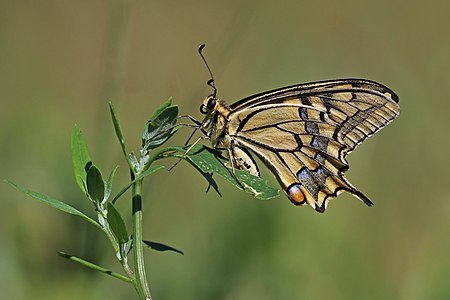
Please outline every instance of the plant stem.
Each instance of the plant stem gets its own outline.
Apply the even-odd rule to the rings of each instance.
[[[142,224],[142,180],[138,180],[133,184],[132,189],[132,195],[133,231],[134,265],[134,284],[138,292],[141,299],[147,299],[152,300],[145,272],[145,268],[143,248],[142,239],[143,241]],[[131,171],[131,180],[134,180],[134,175]]]

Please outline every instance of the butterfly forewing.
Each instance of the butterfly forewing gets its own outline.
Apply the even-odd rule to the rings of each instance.
[[[345,79],[296,85],[267,92],[243,99],[231,105],[229,111],[223,116],[226,120],[225,124],[216,129],[220,134],[222,140],[212,142],[224,144],[230,149],[237,147],[251,150],[262,160],[275,176],[291,201],[296,205],[309,204],[318,211],[323,212],[330,197],[335,197],[343,191],[349,191],[369,205],[373,204],[344,178],[344,172],[349,168],[345,157],[359,144],[392,121],[399,113],[398,99],[394,92],[382,85],[372,81],[357,79]]]

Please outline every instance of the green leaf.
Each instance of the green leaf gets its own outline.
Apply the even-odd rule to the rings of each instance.
[[[78,185],[81,190],[86,194],[86,184],[85,180],[86,176],[86,167],[91,161],[84,138],[80,129],[78,126],[74,126],[73,131],[72,129],[71,143],[72,159],[75,178]]]
[[[61,252],[57,252],[58,255],[62,257],[81,264],[82,265],[95,270],[111,276],[126,282],[128,283],[132,283],[131,279],[118,273],[112,271],[108,269],[104,268],[85,260],[75,256]]]
[[[236,180],[232,173],[231,168],[228,168],[224,165],[229,161],[221,156],[220,152],[202,145],[195,145],[187,154],[185,157],[179,155],[176,157],[182,157],[190,162],[203,172],[206,173],[213,173],[222,177],[236,187],[241,189],[241,185]],[[265,200],[273,198],[279,195],[279,190],[272,187],[268,186],[266,180],[256,176],[252,175],[246,171],[242,170],[236,170],[236,176],[240,183],[245,187],[245,191],[250,193],[259,199]],[[175,147],[173,148],[183,153],[190,147]]]
[[[141,179],[161,169],[165,167],[164,166],[156,165],[151,167],[142,173],[137,176],[134,181],[140,180]]]
[[[52,198],[43,194],[36,192],[32,191],[13,182],[8,180],[5,181],[10,184],[18,190],[23,193],[43,203],[67,213],[81,217],[103,230],[101,226],[95,221],[83,213],[69,205],[61,201]]]
[[[124,221],[120,214],[116,209],[113,204],[109,203],[108,204],[108,211],[107,220],[118,241],[120,244],[124,244],[128,241],[129,237]]]
[[[200,173],[208,182],[209,184],[208,188],[211,187],[216,191],[218,195],[222,197],[222,195],[216,182],[213,177],[213,173],[208,173],[204,172],[196,165],[189,160],[188,160],[191,165],[195,167]]]
[[[109,104],[110,112],[114,127],[116,134],[123,151],[124,152],[126,153],[123,135],[122,132],[117,116],[114,106],[112,102],[109,102]]]
[[[134,153],[130,153],[128,157],[129,157],[130,164],[133,170],[138,170],[140,166],[139,162],[135,154]]]
[[[112,185],[113,180],[116,172],[119,166],[116,166],[110,174],[105,184],[105,192],[104,199],[108,199],[111,193]]]
[[[127,152],[123,136],[119,121],[118,120],[116,112],[112,102],[109,102],[109,104],[110,112],[113,123],[117,138],[118,138],[122,151],[123,154],[130,168],[133,169],[135,168],[130,160],[130,159]]]
[[[150,119],[152,120],[156,118],[157,118],[158,115],[167,108],[171,106],[172,106],[172,97],[171,97],[157,109],[155,111],[152,115]]]
[[[181,251],[177,249],[167,245],[160,243],[149,241],[143,240],[143,245],[154,250],[163,252],[166,251],[172,251],[183,255],[185,254]]]
[[[86,179],[87,185],[88,193],[91,199],[98,202],[102,202],[105,196],[105,184],[102,178],[102,176],[99,169],[94,165],[92,165],[88,170]]]
[[[136,178],[123,188],[121,190],[113,199],[112,201],[113,205],[121,195],[122,196],[136,181],[140,180],[145,177],[165,167],[158,165],[151,167],[144,172],[138,175]]]
[[[145,154],[150,150],[155,148],[167,141],[179,128],[178,126],[175,126],[177,120],[178,110],[178,106],[168,106],[163,105],[164,108],[159,108],[155,114],[154,112],[152,119],[148,121],[145,129],[142,135],[142,146],[141,153]]]

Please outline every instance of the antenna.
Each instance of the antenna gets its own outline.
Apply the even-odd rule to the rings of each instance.
[[[208,85],[214,89],[213,97],[216,98],[217,90],[217,89],[215,85],[215,82],[213,74],[202,52],[205,46],[205,44],[201,44],[198,49],[199,54],[201,57],[211,77],[207,82],[207,86]]]

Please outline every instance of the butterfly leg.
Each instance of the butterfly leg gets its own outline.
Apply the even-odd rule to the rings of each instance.
[[[187,118],[189,119],[196,124],[196,125],[201,126],[201,122],[197,120],[197,119],[192,116],[187,114],[188,115],[180,115],[176,118],[180,119]]]
[[[197,130],[200,129],[205,136],[208,136],[208,134],[204,128],[202,127],[203,123],[199,121],[193,117],[189,115],[182,115],[177,117],[179,118],[177,119],[187,118],[193,122],[195,124],[183,123],[182,123],[177,124],[183,126],[187,127],[191,127],[195,128],[194,130],[186,141],[184,145],[186,146],[194,135]]]
[[[203,134],[208,135],[207,133],[202,127],[203,123],[198,120],[190,115],[181,115],[176,118],[180,119],[187,118],[195,124],[182,123],[178,125],[180,125],[188,127],[193,127],[201,130]]]
[[[209,138],[205,136],[201,136],[191,145],[189,147],[184,153],[180,159],[171,167],[170,167],[168,171],[170,171],[181,162],[182,159],[186,158],[187,154],[192,150],[192,148],[202,140],[205,139],[209,139]]]

